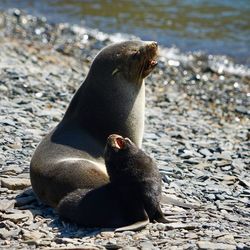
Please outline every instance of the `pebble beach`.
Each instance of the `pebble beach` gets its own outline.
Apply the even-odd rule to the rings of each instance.
[[[61,119],[73,95],[88,73],[91,62],[100,49],[109,44],[126,39],[139,39],[131,36],[110,35],[75,25],[64,23],[51,24],[45,18],[28,15],[17,9],[0,12],[0,249],[82,249],[86,250],[117,249],[131,250],[164,249],[216,249],[227,250],[240,249],[245,250],[250,249],[250,68],[236,63],[226,56],[205,54],[201,52],[183,53],[177,49],[160,47],[158,66],[146,80],[146,120],[143,144],[143,149],[155,159],[161,172],[163,184],[163,197],[162,208],[169,224],[151,223],[145,228],[136,232],[129,231],[116,233],[110,229],[96,229],[81,228],[60,220],[55,210],[40,203],[36,198],[31,188],[29,173],[29,163],[35,148],[41,140]]]

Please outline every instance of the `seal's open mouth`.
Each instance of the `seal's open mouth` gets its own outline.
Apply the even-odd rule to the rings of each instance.
[[[152,69],[159,63],[157,61],[153,59],[154,60],[149,60],[144,69],[146,70],[151,69]]]
[[[116,147],[119,149],[123,149],[125,146],[125,142],[123,138],[118,137],[114,139]]]
[[[126,147],[126,143],[124,138],[122,136],[114,134],[113,134],[109,136],[108,139],[108,143],[113,149],[118,150],[124,149]]]

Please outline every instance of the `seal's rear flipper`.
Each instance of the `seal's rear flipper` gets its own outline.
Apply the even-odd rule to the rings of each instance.
[[[115,229],[115,232],[131,231],[137,231],[142,229],[149,223],[149,219],[143,221],[139,221],[133,224],[126,226]]]

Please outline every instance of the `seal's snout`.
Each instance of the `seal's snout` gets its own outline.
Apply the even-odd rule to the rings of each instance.
[[[146,77],[155,67],[158,63],[157,61],[158,53],[158,43],[154,41],[149,41],[151,42],[146,42],[145,46],[144,47],[145,55],[144,68],[143,77]]]
[[[157,64],[156,57],[157,59],[158,53],[158,43],[154,41],[150,41],[152,42],[147,42],[145,48],[146,46],[146,53],[149,61],[149,65],[147,66],[156,66]]]
[[[151,41],[146,43],[146,48],[149,52],[153,54],[157,54],[158,47],[158,43],[155,41]]]
[[[151,42],[152,43],[148,46],[153,49],[158,49],[158,43],[155,41]]]

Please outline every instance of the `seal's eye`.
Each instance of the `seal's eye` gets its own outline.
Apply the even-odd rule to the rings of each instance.
[[[132,58],[135,59],[141,58],[140,57],[140,51],[139,50],[137,51],[132,54]]]

